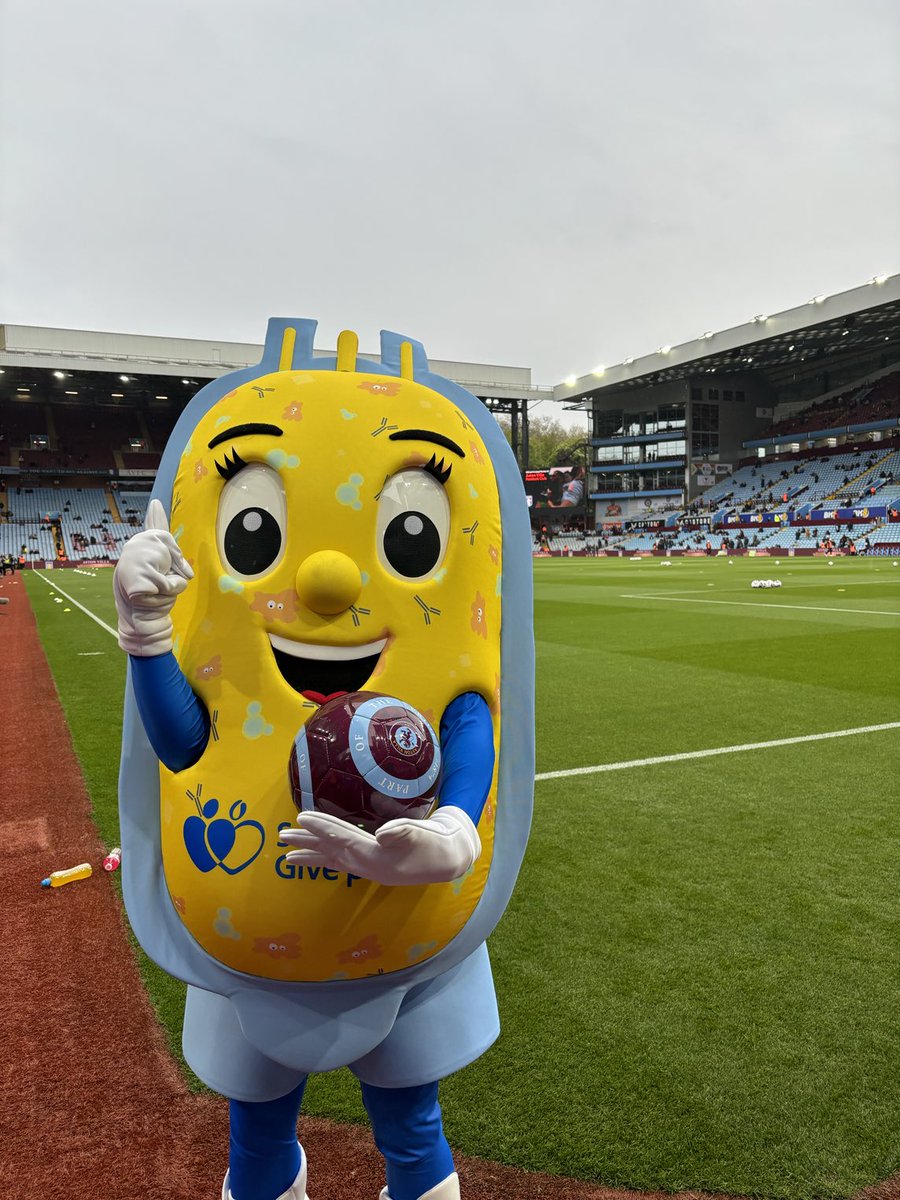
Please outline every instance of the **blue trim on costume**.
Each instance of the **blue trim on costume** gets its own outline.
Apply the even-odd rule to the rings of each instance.
[[[197,762],[207,745],[210,729],[210,720],[205,706],[192,690],[173,653],[149,657],[131,656],[133,685],[138,708],[148,738],[158,758],[173,772],[181,771]]]
[[[437,1082],[415,1087],[396,1089],[384,1089],[361,1083],[363,1101],[371,1121],[376,1144],[385,1159],[388,1190],[392,1200],[418,1200],[454,1172],[452,1153],[443,1132]]]
[[[392,1200],[418,1200],[455,1172],[452,1154],[444,1133],[438,1096],[438,1082],[404,1088],[381,1088],[362,1082],[362,1098],[372,1125],[375,1142],[385,1160],[388,1189]],[[229,1189],[235,1200],[272,1200],[289,1190],[300,1169],[302,1158],[297,1139],[297,1125],[307,1078],[280,1098],[254,1103],[230,1099]]]
[[[302,1159],[297,1137],[297,1121],[307,1080],[305,1078],[292,1091],[277,1099],[259,1103],[249,1103],[237,1100],[229,1100],[230,1133],[229,1152],[229,1191],[235,1200],[274,1200],[289,1190],[300,1169]]]
[[[452,701],[443,714],[440,726],[440,737],[443,760],[443,772],[439,795],[439,807],[452,806],[463,809],[477,827],[490,790],[495,760],[492,720],[488,706],[482,697],[475,693],[465,693]]]

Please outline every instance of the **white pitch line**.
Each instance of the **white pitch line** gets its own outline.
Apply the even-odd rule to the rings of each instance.
[[[107,632],[114,637],[118,636],[117,632],[78,601],[72,597],[55,583],[51,583],[40,572],[36,571],[33,573],[44,583],[53,590],[59,593],[78,608],[99,625]]]
[[[711,598],[701,599],[682,599],[671,596],[663,596],[647,594],[640,595],[634,594],[620,594],[619,598],[646,600],[660,599],[672,603],[716,604],[730,606],[751,607],[757,610],[768,610],[777,608],[834,613],[845,613],[867,615],[882,615],[900,618],[900,611],[870,610],[862,610],[842,607],[808,606],[768,602],[764,604],[757,602],[745,602],[717,600]]]
[[[743,744],[605,764],[556,771],[535,775],[536,782],[553,779],[593,774],[639,767],[663,764],[798,744],[891,730],[900,729],[900,721],[888,723],[754,743]]]

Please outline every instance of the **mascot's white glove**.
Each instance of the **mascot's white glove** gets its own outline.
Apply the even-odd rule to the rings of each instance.
[[[318,812],[303,812],[296,818],[301,828],[281,831],[280,840],[298,848],[286,854],[287,861],[297,865],[320,866],[349,873],[384,885],[411,885],[451,881],[462,876],[470,869],[481,853],[481,842],[475,826],[464,810],[448,805],[438,809],[425,820],[402,818],[387,822],[373,835],[335,816]]]
[[[144,530],[130,538],[125,545],[114,572],[114,595],[118,616],[118,640],[120,647],[132,655],[146,658],[171,652],[173,627],[170,614],[176,598],[187,586],[194,573],[168,529],[168,524],[162,504],[154,498],[148,507]]]

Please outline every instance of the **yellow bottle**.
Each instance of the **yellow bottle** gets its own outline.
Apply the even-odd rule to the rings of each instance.
[[[41,882],[41,887],[59,887],[71,882],[87,878],[93,873],[90,863],[84,863],[69,869],[55,872]]]

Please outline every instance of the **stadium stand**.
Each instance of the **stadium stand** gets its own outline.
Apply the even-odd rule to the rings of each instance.
[[[790,433],[802,433],[850,423],[854,424],[881,420],[900,415],[900,372],[894,372],[869,385],[854,388],[837,396],[830,397],[814,403],[798,412],[774,423],[762,436],[779,436]]]
[[[25,544],[27,559],[57,559],[59,548],[54,537],[54,525],[61,531],[63,556],[70,561],[101,559],[116,560],[125,540],[143,525],[150,493],[122,492],[117,500],[100,488],[47,488],[21,486],[0,494],[5,506],[0,524],[0,553],[20,553],[21,546]],[[117,514],[110,507],[110,502],[116,506]]]

